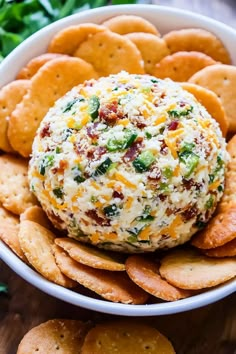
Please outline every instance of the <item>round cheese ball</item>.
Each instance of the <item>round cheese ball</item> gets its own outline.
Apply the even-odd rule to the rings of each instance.
[[[69,236],[83,242],[88,242],[103,248],[125,252],[144,252],[173,247],[188,241],[194,233],[206,223],[212,215],[223,192],[225,163],[227,159],[226,145],[218,124],[192,95],[170,80],[161,80],[148,75],[131,75],[125,72],[89,81],[72,89],[51,108],[41,123],[34,141],[29,173],[31,189],[35,194],[48,216],[56,227],[67,231]]]

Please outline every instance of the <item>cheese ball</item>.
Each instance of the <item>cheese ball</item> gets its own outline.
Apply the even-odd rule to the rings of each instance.
[[[74,88],[58,101],[49,111],[41,123],[34,141],[29,171],[30,186],[50,219],[57,228],[67,231],[69,236],[83,242],[87,242],[102,248],[131,253],[154,251],[158,249],[170,248],[184,243],[210,219],[223,193],[225,166],[227,159],[226,144],[218,124],[192,95],[170,80],[161,80],[148,75],[131,75],[125,72],[88,81]]]

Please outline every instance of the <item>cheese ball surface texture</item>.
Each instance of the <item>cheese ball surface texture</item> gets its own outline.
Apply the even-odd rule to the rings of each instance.
[[[226,143],[216,122],[192,95],[170,80],[162,80],[146,75],[131,75],[125,72],[89,81],[72,89],[51,108],[41,123],[34,141],[29,173],[31,188],[56,227],[68,231],[69,236],[107,249],[133,253],[151,251],[161,248],[170,248],[185,242],[210,219],[223,193],[225,165],[227,161]]]

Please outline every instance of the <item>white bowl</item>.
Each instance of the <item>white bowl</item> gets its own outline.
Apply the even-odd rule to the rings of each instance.
[[[236,64],[236,48],[234,44],[236,41],[236,31],[229,27],[223,24],[206,17],[189,12],[161,6],[143,5],[124,5],[118,6],[106,7],[83,12],[66,18],[50,25],[39,31],[28,39],[11,53],[3,62],[0,66],[0,87],[13,80],[21,67],[25,65],[30,59],[45,52],[48,44],[53,35],[63,28],[72,25],[88,22],[100,23],[105,20],[115,15],[122,14],[132,14],[141,16],[152,22],[160,30],[162,34],[174,29],[180,29],[186,27],[198,27],[206,29],[213,32],[224,42],[230,53],[234,64]],[[6,263],[19,275],[27,281],[43,291],[53,296],[75,305],[106,313],[130,316],[143,316],[162,315],[182,312],[207,305],[225,297],[236,291],[236,280],[233,280],[223,285],[198,295],[185,299],[174,302],[143,305],[133,305],[119,304],[97,299],[82,295],[52,283],[43,278],[20,260],[7,246],[0,242],[0,258]]]

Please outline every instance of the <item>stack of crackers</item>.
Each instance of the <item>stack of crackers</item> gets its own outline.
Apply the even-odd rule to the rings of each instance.
[[[236,97],[236,67],[232,65],[229,53],[222,42],[214,34],[202,29],[186,29],[170,32],[162,37],[154,25],[139,16],[121,15],[108,20],[100,25],[89,23],[67,27],[56,34],[49,43],[48,52],[32,59],[18,74],[15,81],[11,82],[0,90],[0,148],[4,153],[0,157],[0,238],[23,260],[48,280],[65,287],[78,289],[78,285],[82,285],[106,300],[128,304],[141,304],[163,300],[168,301],[178,300],[195,294],[230,280],[236,276],[236,200],[235,196],[236,160],[235,150],[236,142],[236,121],[234,117]],[[219,124],[224,136],[231,139],[228,143],[228,151],[231,158],[226,175],[226,182],[224,195],[214,216],[205,228],[193,237],[192,244],[159,254],[145,255],[122,255],[97,249],[66,237],[54,228],[29,189],[28,178],[28,164],[34,137],[41,121],[54,102],[74,86],[86,80],[120,72],[125,69],[128,73],[150,74],[160,78],[170,78],[181,83],[182,87],[193,94]]]
[[[90,323],[85,323],[78,320],[53,319],[41,324],[31,330],[25,335],[20,344],[18,349],[17,354],[31,354],[36,352],[39,354],[52,354],[56,353],[65,354],[115,354],[132,354],[136,353],[143,354],[175,354],[174,349],[170,341],[156,329],[148,325],[126,320],[98,324],[94,326]]]

